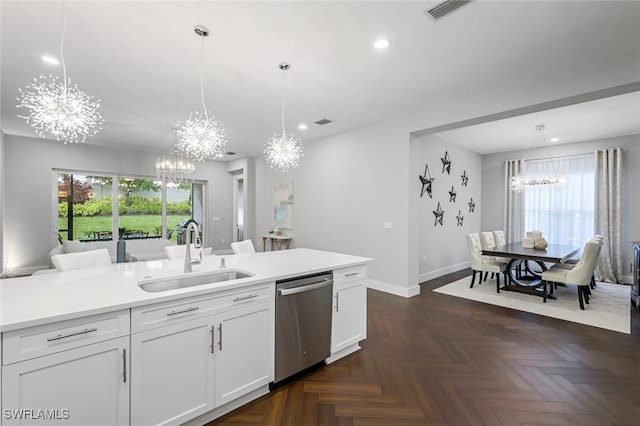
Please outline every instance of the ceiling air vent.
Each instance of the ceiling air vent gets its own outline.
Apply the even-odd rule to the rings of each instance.
[[[233,152],[229,152],[231,151],[227,152],[224,154],[231,156],[231,155],[235,155],[237,153]]]
[[[317,121],[314,123],[320,125],[325,125],[330,123],[333,121],[326,119],[322,119]]]
[[[435,20],[438,20],[451,13],[461,7],[469,3],[472,0],[445,0],[438,3],[431,8],[425,11],[426,15],[427,14]]]

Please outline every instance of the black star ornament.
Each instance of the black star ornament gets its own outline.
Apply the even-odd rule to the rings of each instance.
[[[445,173],[446,170],[447,174],[450,174],[451,161],[448,154],[448,150],[447,152],[446,150],[444,158],[441,158],[443,165],[442,173]]]
[[[463,224],[463,220],[464,218],[462,214],[460,209],[459,212],[457,216],[456,215],[457,222],[457,226],[462,226]]]
[[[469,203],[468,202],[469,208],[469,213],[470,213],[474,212],[475,208],[475,204],[473,200],[473,198],[472,197]]]
[[[453,186],[451,187],[451,191],[449,191],[450,198],[450,202],[455,202],[456,200],[456,196],[457,194]]]
[[[435,179],[430,176],[428,168],[428,163],[425,167],[425,173],[424,175],[420,175],[419,178],[422,184],[421,194],[421,198],[423,196],[425,192],[429,195],[430,198],[432,198],[432,183]]]
[[[437,226],[438,222],[442,227],[443,225],[443,218],[444,212],[441,208],[440,202],[438,202],[437,209],[438,210],[433,211],[433,212],[435,216],[435,221],[434,226]]]
[[[463,186],[467,186],[468,184],[468,176],[465,170],[461,176]]]

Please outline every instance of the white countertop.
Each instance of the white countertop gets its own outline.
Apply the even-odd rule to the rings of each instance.
[[[58,321],[186,297],[199,295],[308,274],[366,263],[373,259],[369,258],[309,249],[292,249],[288,250],[221,256],[204,256],[202,264],[193,265],[191,276],[218,270],[221,258],[225,258],[226,269],[237,269],[254,274],[249,278],[154,293],[144,292],[138,285],[139,281],[155,278],[172,277],[183,275],[184,259],[130,262],[88,269],[0,280],[0,331],[6,331]]]

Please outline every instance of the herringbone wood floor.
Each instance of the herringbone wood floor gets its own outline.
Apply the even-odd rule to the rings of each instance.
[[[468,270],[424,283],[419,296],[408,299],[368,290],[368,337],[360,351],[280,388],[208,425],[284,425],[301,426],[324,425],[366,425],[370,426],[429,425],[640,425],[640,314],[632,311],[632,334],[628,335],[525,313],[435,293],[430,290],[470,274]]]

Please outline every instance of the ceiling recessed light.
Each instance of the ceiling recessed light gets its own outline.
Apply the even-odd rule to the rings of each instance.
[[[301,123],[300,125],[299,123],[298,129],[301,130],[307,130],[307,125],[303,123]]]
[[[391,42],[389,39],[387,39],[381,38],[383,39],[379,39],[374,42],[374,47],[377,49],[384,49],[390,46]]]
[[[60,63],[58,59],[48,56],[42,56],[41,60],[42,59],[45,63],[46,62],[50,64],[59,65]]]
[[[555,143],[553,142],[558,142],[559,140],[559,138],[557,137],[553,137],[555,138],[551,138],[550,141],[550,142]]]

